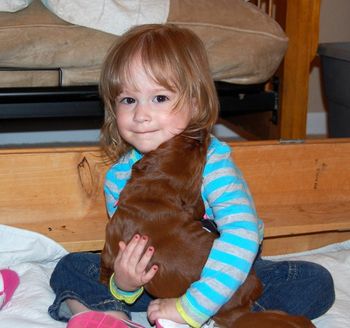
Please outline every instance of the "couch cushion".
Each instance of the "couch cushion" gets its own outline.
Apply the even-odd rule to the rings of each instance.
[[[110,45],[117,37],[113,35],[92,29],[71,24],[61,20],[44,7],[39,0],[34,0],[32,4],[26,9],[16,13],[0,13],[0,42],[1,46],[0,59],[0,66],[11,67],[53,68],[54,67],[82,67],[100,64],[106,52]]]
[[[171,0],[168,21],[191,29],[201,37],[207,48],[214,79],[243,84],[247,84],[263,82],[270,78],[279,65],[287,46],[287,38],[282,30],[275,21],[260,11],[253,5],[240,0],[196,0]],[[62,82],[67,85],[84,83],[85,84],[98,84],[99,68],[108,49],[118,36],[65,22],[46,9],[39,0],[33,0],[32,4],[24,10],[14,13],[0,13],[0,67],[31,68],[61,68],[63,73]],[[24,73],[28,82],[28,69]],[[69,76],[65,79],[64,72],[69,72]],[[38,81],[37,76],[33,81]],[[39,71],[35,71],[36,77]]]
[[[239,84],[249,84],[263,82],[269,79],[277,69],[286,51],[288,40],[284,32],[276,21],[260,10],[253,4],[240,0],[202,0],[198,1],[186,0],[172,0],[168,21],[191,29],[199,35],[206,45],[209,57],[214,79],[227,81]]]
[[[33,70],[30,69],[26,70],[16,70],[14,71],[10,70],[6,70],[0,71],[0,88],[23,87],[55,87],[60,85],[59,79],[60,77],[58,70]]]

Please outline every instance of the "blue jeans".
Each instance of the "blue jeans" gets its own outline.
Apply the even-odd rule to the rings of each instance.
[[[77,300],[92,310],[101,311],[122,311],[130,317],[130,312],[141,312],[146,311],[149,303],[152,299],[145,291],[133,305],[128,305],[115,299],[109,291],[108,287],[99,282],[100,259],[100,255],[95,253],[85,253],[71,253],[66,255],[59,261],[52,274],[50,281],[50,285],[56,295],[54,302],[49,308],[48,311],[51,317],[60,321],[68,321],[72,315],[64,301],[67,299],[73,299]]]
[[[283,261],[277,262],[262,260],[259,256],[253,266],[264,287],[264,291],[253,307],[253,311],[261,311],[271,309],[284,311],[291,314],[300,315],[313,319],[325,313],[332,305],[335,297],[332,277],[326,269],[316,263],[297,261]],[[49,308],[49,313],[55,320],[68,321],[72,315],[65,304],[65,299],[75,299],[92,310],[103,311],[111,310],[122,311],[130,316],[130,312],[146,311],[149,303],[152,299],[146,292],[133,304],[129,306],[115,299],[110,293],[107,287],[99,282],[100,255],[95,253],[70,253],[61,259],[57,265],[51,277],[50,284],[56,295],[54,302]]]
[[[279,310],[295,315],[302,315],[312,319],[319,317],[327,311],[332,305],[335,299],[334,283],[331,275],[328,270],[318,264],[304,261],[274,261],[264,260],[258,257],[253,266],[257,274],[263,285],[263,294],[255,303],[252,311]]]

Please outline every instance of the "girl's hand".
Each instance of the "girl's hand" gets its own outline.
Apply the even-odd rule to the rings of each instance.
[[[127,245],[124,241],[119,242],[119,251],[114,263],[115,283],[118,288],[125,291],[135,291],[151,280],[157,272],[159,266],[154,265],[147,271],[146,269],[154,253],[154,248],[151,246],[145,249],[149,237],[136,234]]]
[[[165,319],[173,321],[178,323],[185,324],[186,324],[186,322],[181,316],[177,310],[176,307],[176,303],[177,299],[175,298],[171,298],[167,299],[157,299],[150,302],[147,312],[148,318],[153,325],[155,321],[159,319]]]

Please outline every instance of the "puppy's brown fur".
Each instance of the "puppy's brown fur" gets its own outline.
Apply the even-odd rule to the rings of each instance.
[[[144,288],[156,298],[175,298],[183,295],[191,283],[199,279],[201,271],[207,259],[214,240],[217,236],[204,230],[200,221],[205,211],[201,195],[202,176],[205,163],[209,139],[208,135],[204,133],[199,133],[195,136],[179,135],[164,143],[155,150],[144,155],[142,159],[133,166],[131,177],[121,193],[117,211],[106,227],[106,240],[101,259],[101,281],[107,283],[113,271],[113,263],[118,251],[118,244],[121,240],[128,242],[136,233],[149,236],[149,245],[153,245],[156,251],[150,265],[158,264],[159,269],[156,275]],[[313,327],[310,321],[304,318],[290,316],[280,313],[250,313],[251,304],[262,294],[262,285],[252,271],[245,282],[228,303],[224,305],[214,317],[215,322],[221,327],[233,327],[242,328],[255,325],[259,327]],[[288,326],[286,322],[294,324]]]

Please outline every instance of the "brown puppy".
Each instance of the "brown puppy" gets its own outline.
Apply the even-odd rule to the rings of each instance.
[[[201,195],[202,175],[206,159],[209,137],[206,133],[199,132],[195,135],[181,134],[162,144],[155,150],[144,155],[142,159],[133,166],[131,177],[121,193],[118,205],[118,209],[106,227],[106,240],[101,259],[101,282],[107,283],[113,271],[113,263],[118,251],[118,244],[120,240],[128,242],[136,233],[149,236],[149,244],[154,246],[156,250],[151,265],[158,264],[159,269],[156,275],[149,283],[145,285],[145,289],[156,298],[173,298],[182,296],[193,281],[198,280],[202,269],[208,257],[213,242],[217,236],[204,230],[200,221],[205,211]],[[255,274],[251,272],[245,282],[228,303],[224,305],[214,317],[215,322],[221,327],[251,327],[255,325],[259,327],[314,327],[309,320],[298,317],[293,317],[279,313],[250,313],[251,305],[261,295],[262,287]],[[296,326],[285,324],[297,322]]]
[[[197,138],[180,135],[175,137],[159,146],[156,150],[145,154],[143,158],[133,166],[131,177],[121,193],[118,203],[118,209],[106,228],[106,242],[102,252],[101,269],[101,280],[107,282],[112,272],[114,260],[118,251],[118,242],[122,240],[128,242],[136,233],[149,236],[149,244],[154,246],[156,251],[152,262],[160,265],[155,278],[145,286],[146,290],[156,297],[172,297],[183,294],[191,283],[199,278],[201,269],[189,270],[188,263],[190,258],[191,267],[203,268],[213,242],[216,236],[202,229],[202,225],[200,221],[204,214],[204,206],[201,196],[202,173],[205,162],[208,139],[207,135],[201,135]]]

